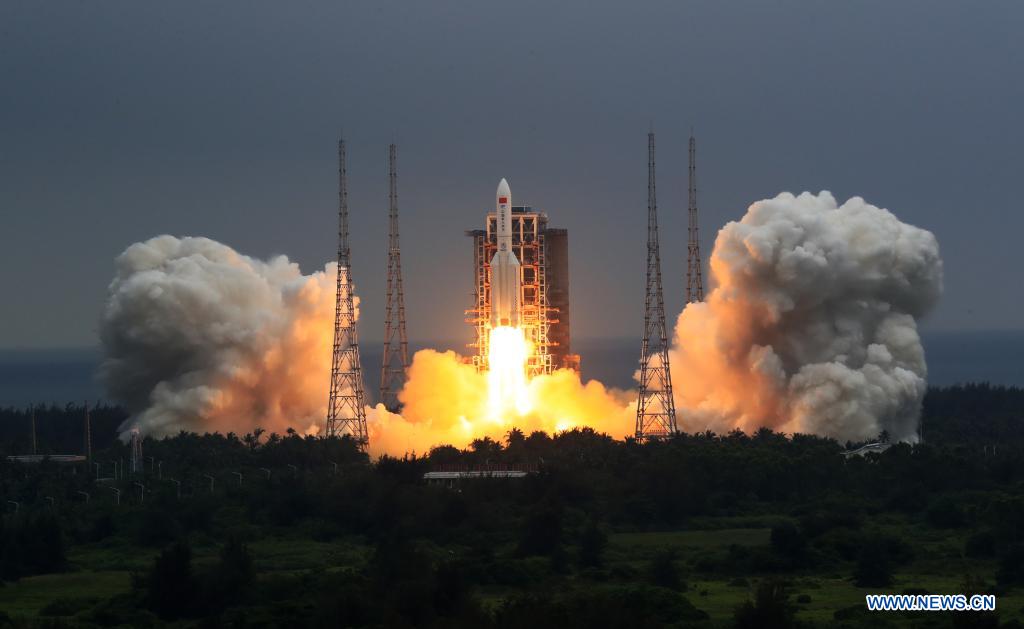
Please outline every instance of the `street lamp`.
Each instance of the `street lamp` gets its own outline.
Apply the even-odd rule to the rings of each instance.
[[[120,503],[120,498],[121,492],[118,488],[104,485],[105,486],[109,489],[115,492],[116,498],[116,504],[119,505]]]

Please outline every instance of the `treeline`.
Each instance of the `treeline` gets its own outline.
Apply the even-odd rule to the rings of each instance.
[[[41,405],[22,408],[0,407],[0,455],[33,454],[31,423],[34,414],[36,430],[36,451],[40,454],[84,454],[86,408],[84,404],[69,403],[65,407]],[[94,450],[102,450],[109,447],[117,438],[117,429],[129,416],[127,410],[120,406],[103,403],[89,409],[92,446]]]
[[[1024,444],[1024,388],[975,383],[945,387],[929,387],[923,402],[921,419],[924,440],[939,445],[968,445],[982,447],[1011,443]],[[30,425],[33,411],[35,415],[38,452],[42,454],[79,454],[83,452],[85,407],[81,404],[68,404],[64,408],[53,405],[22,408],[0,407],[0,454],[30,454],[32,450]],[[107,449],[117,438],[117,430],[129,417],[127,410],[120,406],[103,403],[90,410],[93,449]]]
[[[989,448],[1003,444],[1024,444],[1024,388],[996,386],[985,383],[978,383],[945,387],[930,387],[923,401],[922,414],[922,430],[925,441],[943,444],[958,444],[982,446]]]
[[[68,548],[96,543],[160,551],[148,568],[137,574],[131,593],[101,602],[55,601],[54,615],[75,608],[96,624],[152,624],[158,619],[208,618],[224,626],[450,626],[495,627],[669,626],[706,617],[686,594],[689,577],[741,579],[752,574],[785,576],[818,572],[846,574],[859,585],[885,587],[897,571],[923,554],[913,536],[874,523],[879,518],[965,537],[962,553],[997,565],[984,587],[1024,586],[1024,496],[1024,449],[1010,445],[992,453],[939,445],[897,445],[880,454],[845,459],[834,440],[799,435],[791,438],[771,432],[684,435],[662,442],[619,441],[585,428],[552,435],[511,430],[501,442],[479,438],[463,451],[444,445],[421,456],[387,457],[371,462],[349,439],[307,439],[296,434],[192,435],[145,441],[146,466],[140,473],[96,483],[93,470],[46,464],[36,467],[0,462],[0,497],[19,503],[1,520],[0,551],[7,579],[65,569]],[[717,523],[772,530],[769,546],[733,546],[688,557],[662,552],[642,567],[607,561],[609,534],[715,527]],[[366,550],[328,570],[252,577],[260,558],[248,545],[279,536],[300,536],[323,542],[348,540]],[[424,483],[423,473],[443,467],[491,468],[517,465],[537,469],[524,479],[468,481],[454,488]],[[767,626],[758,614],[780,614],[791,623],[794,609],[777,585],[769,585],[737,613],[737,626]],[[119,441],[95,456],[103,472],[128,453]],[[193,544],[219,544],[217,561],[193,562]],[[480,589],[506,592],[497,606],[483,605]]]
[[[796,606],[784,584],[816,574],[843,575],[857,586],[891,588],[899,571],[935,570],[935,561],[956,561],[969,581],[960,591],[1006,591],[1024,586],[1024,444],[1018,435],[1024,395],[1020,389],[978,386],[930,390],[925,402],[925,444],[897,444],[882,453],[844,458],[845,445],[826,438],[769,431],[685,434],[663,441],[618,440],[585,428],[552,435],[510,429],[501,440],[479,439],[462,449],[442,445],[422,454],[372,460],[349,439],[318,439],[294,433],[190,434],[144,441],[142,470],[128,472],[129,449],[111,435],[125,414],[114,406],[92,411],[107,428],[95,427],[92,463],[24,465],[0,459],[0,582],[67,570],[95,569],[72,561],[78,548],[91,557],[140,553],[154,557],[134,572],[131,591],[105,600],[64,599],[58,591],[43,615],[94,626],[152,626],[164,621],[205,622],[205,626],[659,627],[708,623],[692,583],[700,579],[756,586],[753,598],[736,610],[736,627],[793,626]],[[611,552],[613,537],[713,528],[771,530],[767,545],[730,544],[682,555],[668,548],[636,562]],[[268,570],[257,548],[268,540],[310,540],[346,551],[314,570]],[[515,467],[533,470],[522,480],[485,479],[449,486],[426,483],[424,473],[440,469],[489,469]],[[55,409],[47,424],[58,432],[61,420],[77,428],[84,408]],[[862,606],[835,616],[847,626],[869,626],[878,619],[858,616]],[[25,411],[6,410],[0,425],[27,424]],[[943,558],[931,558],[926,539],[944,539]]]

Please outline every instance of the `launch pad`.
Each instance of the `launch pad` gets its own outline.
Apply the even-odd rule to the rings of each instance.
[[[580,357],[570,352],[568,230],[548,227],[548,215],[544,211],[525,205],[510,207],[511,251],[518,262],[519,283],[516,287],[519,325],[533,350],[527,358],[527,377],[548,374],[559,368],[579,369]],[[489,370],[490,335],[492,328],[492,290],[494,274],[491,263],[499,249],[498,211],[487,213],[485,228],[465,232],[473,241],[473,307],[466,311],[466,320],[474,329],[472,364],[481,372]]]

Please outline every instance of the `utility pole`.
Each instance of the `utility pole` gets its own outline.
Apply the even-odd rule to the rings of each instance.
[[[351,264],[348,237],[348,199],[345,142],[342,138],[338,144],[339,166],[339,221],[335,323],[330,393],[325,433],[329,437],[349,435],[362,447],[366,447],[368,439],[364,400],[364,385],[358,344],[353,296],[354,288],[351,272]]]
[[[91,461],[91,430],[89,408],[89,404],[87,400],[84,406],[85,410],[84,417],[84,431],[83,442],[84,455],[87,461]]]
[[[31,438],[32,454],[34,455],[38,454],[37,447],[37,439],[36,420],[36,416],[35,407],[33,406],[31,413]]]
[[[403,287],[400,256],[396,161],[396,144],[390,144],[388,155],[389,173],[388,177],[389,203],[389,235],[387,277],[386,318],[380,394],[382,402],[390,412],[399,412],[401,404],[398,399],[398,394],[405,382],[409,365]]]
[[[695,171],[695,139],[691,128],[691,134],[689,140],[689,192],[688,215],[688,248],[687,271],[686,303],[702,302],[704,297],[702,274],[702,260],[700,252],[700,243],[698,222],[697,193]]]
[[[142,438],[139,428],[135,427],[130,430],[130,441],[131,455],[130,460],[131,472],[133,475],[143,472],[144,461],[142,451]]]
[[[668,342],[662,285],[657,214],[655,168],[655,137],[652,129],[648,136],[648,227],[644,333],[640,365],[640,382],[636,421],[635,435],[638,440],[667,437],[677,433],[676,419],[668,354]]]

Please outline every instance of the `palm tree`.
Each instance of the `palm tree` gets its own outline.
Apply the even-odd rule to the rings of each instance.
[[[525,441],[525,434],[518,428],[513,427],[506,434],[506,447],[511,448],[514,446],[521,446]]]

